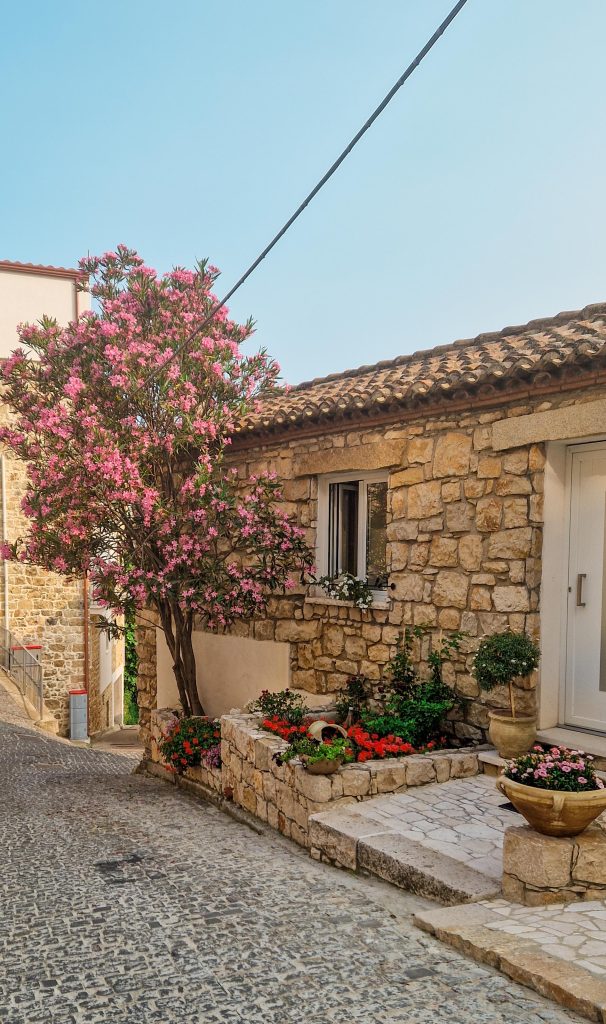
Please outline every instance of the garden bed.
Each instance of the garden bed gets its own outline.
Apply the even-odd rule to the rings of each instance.
[[[199,785],[207,794],[222,795],[302,846],[309,847],[308,820],[311,814],[357,803],[379,794],[402,792],[412,787],[476,775],[480,770],[477,749],[444,749],[429,753],[349,764],[330,776],[311,775],[297,762],[278,765],[272,755],[286,747],[284,741],[261,730],[259,715],[231,714],[221,717],[221,767],[187,769],[183,778]],[[172,716],[169,710],[152,711],[152,762],[161,763],[157,744],[163,728]]]
[[[206,791],[205,795],[214,794],[216,798],[223,795],[222,766],[216,768],[201,764],[195,767],[189,767],[183,773],[182,777]],[[174,720],[174,712],[170,709],[160,709],[151,711],[151,761],[163,767],[163,761],[159,751],[159,743],[169,723]],[[172,770],[164,766],[164,770],[168,773]]]

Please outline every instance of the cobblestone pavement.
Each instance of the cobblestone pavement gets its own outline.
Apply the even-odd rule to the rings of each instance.
[[[570,1024],[576,1018],[491,971],[466,960],[412,926],[409,914],[422,903],[377,881],[361,879],[314,862],[274,833],[257,832],[208,805],[198,803],[160,781],[132,774],[132,760],[115,754],[78,748],[38,733],[0,687],[0,848],[4,854],[0,879],[0,1021],[4,1024],[270,1024],[521,1024]]]

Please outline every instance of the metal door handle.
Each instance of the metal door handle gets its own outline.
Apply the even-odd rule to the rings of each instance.
[[[587,579],[586,578],[586,573],[577,573],[576,594],[576,607],[586,607],[586,602],[582,600],[583,580]]]

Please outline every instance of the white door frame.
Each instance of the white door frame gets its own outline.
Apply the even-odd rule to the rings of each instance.
[[[571,613],[574,607],[576,580],[572,571],[571,560],[575,547],[572,537],[573,528],[578,524],[581,478],[581,462],[574,459],[574,455],[595,452],[606,454],[606,440],[571,444],[566,447],[566,472],[567,492],[564,559],[565,557],[565,584],[562,588],[562,598],[564,609],[562,636],[563,648],[561,658],[562,669],[560,687],[560,719],[567,727],[598,733],[606,733],[606,725],[601,729],[586,725],[580,725],[570,720],[573,716],[571,710],[573,675],[572,652],[570,648]],[[579,469],[575,473],[575,465]]]
[[[548,441],[546,445],[546,461],[544,473],[544,505],[540,603],[539,607],[541,655],[538,688],[538,725],[541,730],[562,726],[565,720],[566,650],[571,489],[570,482],[572,457],[568,449],[592,444],[599,445],[606,443],[606,436],[601,434],[583,438]]]

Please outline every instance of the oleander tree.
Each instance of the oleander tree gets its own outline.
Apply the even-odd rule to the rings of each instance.
[[[202,331],[193,333],[210,315],[217,302],[212,290],[218,271],[203,261],[193,271],[177,268],[161,277],[132,250],[120,245],[115,251],[79,263],[94,306],[65,328],[49,317],[20,328],[20,345],[5,363],[3,398],[13,412],[10,425],[0,429],[0,440],[27,465],[27,489],[22,507],[28,522],[28,534],[3,554],[75,578],[89,577],[95,599],[120,617],[155,609],[169,649],[184,714],[204,714],[197,689],[192,632],[197,625],[215,632],[263,610],[270,594],[294,585],[293,576],[307,570],[313,561],[300,526],[284,511],[276,475],[267,474],[242,480],[226,459],[237,422],[256,408],[262,394],[277,387],[279,366],[263,351],[243,356],[240,345],[252,334],[252,321],[242,325],[229,320],[225,307],[214,314]]]

